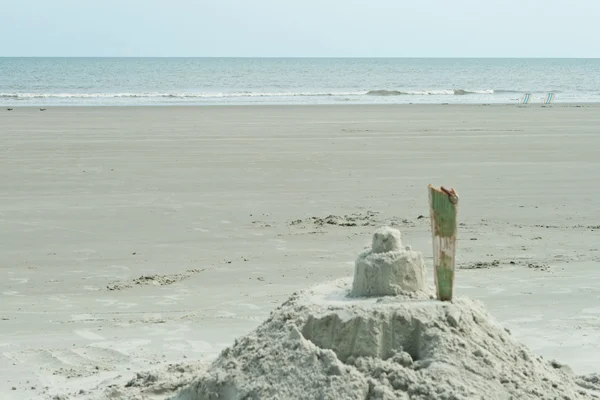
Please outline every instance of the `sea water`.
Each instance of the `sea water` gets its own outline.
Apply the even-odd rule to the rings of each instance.
[[[516,103],[525,92],[532,93],[534,102],[540,102],[548,92],[556,92],[556,102],[600,102],[600,59],[385,59],[363,58],[348,59],[336,58],[0,58],[0,106],[39,105],[217,105],[240,104],[397,104],[420,103]]]

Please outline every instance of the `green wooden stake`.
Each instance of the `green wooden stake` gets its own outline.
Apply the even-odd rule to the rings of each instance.
[[[457,226],[458,196],[454,189],[448,190],[443,187],[437,189],[430,185],[428,186],[429,194],[430,212],[433,242],[434,262],[434,273],[437,297],[440,301],[451,301],[453,296],[456,244]]]

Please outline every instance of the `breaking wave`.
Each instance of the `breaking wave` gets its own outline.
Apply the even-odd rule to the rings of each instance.
[[[522,94],[526,91],[513,90],[495,89],[494,92],[496,93],[503,94],[501,93],[508,94],[515,93]]]
[[[439,95],[464,95],[479,94],[512,93],[514,91],[494,90],[490,89],[486,90],[475,90],[452,89],[448,90],[386,90],[323,92],[249,92],[245,91],[216,93],[217,92],[147,92],[131,93],[127,92],[121,93],[11,93],[0,93],[0,98],[17,100],[40,99],[116,99],[120,98],[157,99],[217,99],[221,98],[284,97],[325,97],[348,96],[396,96],[409,95],[416,96]],[[522,93],[515,90],[514,93]]]
[[[490,89],[486,90],[475,90],[453,89],[448,90],[409,90],[405,91],[393,90],[372,90],[367,92],[366,95],[375,96],[391,96],[414,95],[457,95],[480,94],[494,94],[495,90]]]
[[[307,97],[326,96],[343,96],[364,95],[364,92],[239,92],[219,93],[173,92],[169,93],[153,92],[144,92],[140,93],[0,93],[0,98],[6,98],[19,100],[34,99],[78,99],[95,98],[99,99],[120,98],[165,98],[182,99],[191,98],[208,99],[223,98],[246,97],[290,97],[303,96]]]

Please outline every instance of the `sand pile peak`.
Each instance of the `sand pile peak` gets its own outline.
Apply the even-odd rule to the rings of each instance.
[[[577,378],[567,367],[534,354],[516,340],[488,314],[482,305],[466,298],[458,298],[452,303],[435,301],[430,294],[400,295],[377,298],[350,298],[351,279],[343,279],[294,294],[254,331],[224,351],[204,374],[173,398],[179,400],[239,399],[447,399],[583,399],[600,398],[600,386],[593,377]]]

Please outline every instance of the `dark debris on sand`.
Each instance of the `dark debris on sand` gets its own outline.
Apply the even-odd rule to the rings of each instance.
[[[403,219],[395,217],[387,218],[382,218],[378,212],[370,211],[341,215],[329,215],[325,217],[318,217],[314,216],[304,219],[297,219],[288,223],[288,225],[296,227],[304,227],[311,226],[322,227],[329,226],[348,227],[371,226],[378,226],[382,225],[397,226],[414,227],[415,223],[407,219]],[[420,216],[416,219],[421,219],[424,217]]]

